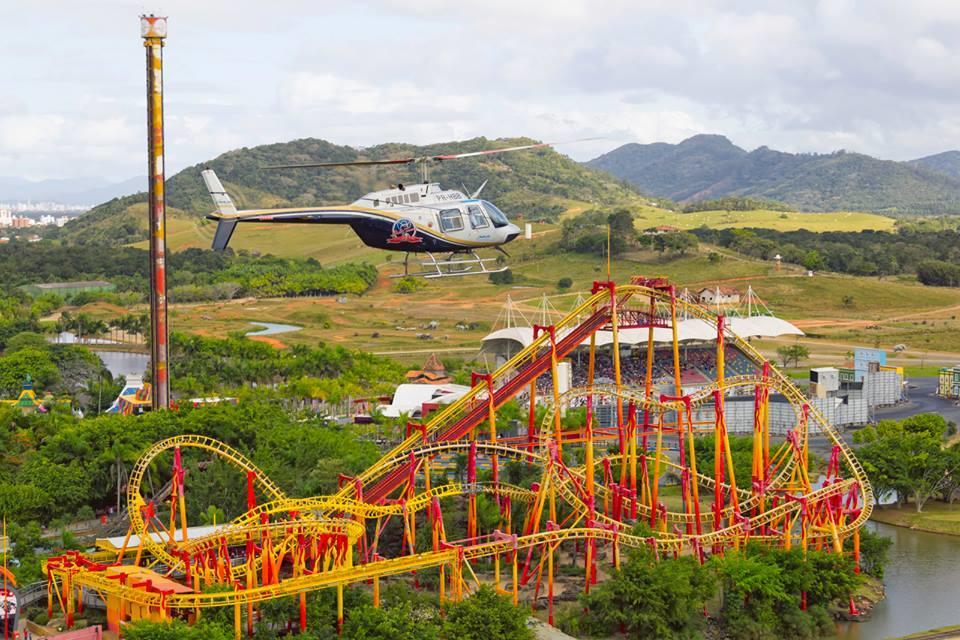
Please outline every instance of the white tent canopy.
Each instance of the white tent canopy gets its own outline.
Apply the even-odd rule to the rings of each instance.
[[[786,335],[803,336],[803,332],[790,322],[773,316],[727,317],[727,324],[730,330],[741,338],[762,337],[776,337]],[[509,341],[524,349],[533,342],[533,330],[529,327],[507,327],[490,333],[483,339],[484,349],[488,351],[494,351],[496,346],[495,341]],[[682,342],[695,341],[710,341],[716,338],[716,329],[707,322],[698,318],[678,320],[677,327],[678,340]],[[645,344],[648,338],[648,329],[624,329],[619,332],[619,339],[622,344],[629,345]],[[672,344],[673,330],[668,328],[654,328],[654,342],[660,344]],[[596,345],[603,346],[613,343],[612,332],[604,330],[596,332]],[[589,337],[582,344],[589,344]]]
[[[448,404],[461,397],[471,389],[467,386],[452,384],[435,385],[425,384],[402,384],[397,387],[391,404],[382,407],[382,414],[387,417],[398,417],[402,414],[412,415],[421,410],[423,404],[430,402],[441,404]]]

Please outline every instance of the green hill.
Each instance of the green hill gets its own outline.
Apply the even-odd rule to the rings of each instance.
[[[624,145],[587,163],[591,167],[607,171],[631,183],[644,192],[686,203],[732,196],[758,198],[783,202],[799,209],[823,211],[852,210],[888,213],[937,213],[960,212],[960,179],[931,168],[930,163],[909,163],[881,160],[862,154],[843,151],[827,154],[790,154],[763,147],[748,152],[719,135],[697,135],[675,145],[661,143]]]
[[[960,179],[960,151],[953,150],[913,160],[908,163],[915,166],[919,166],[930,170],[945,174],[954,178]]]
[[[455,153],[532,143],[527,138],[491,140],[476,138],[471,140],[424,146],[390,143],[359,150],[317,139],[306,139],[234,150],[181,171],[167,180],[168,215],[195,218],[209,213],[213,207],[199,174],[204,167],[214,169],[240,208],[319,205],[350,202],[371,191],[387,187],[390,183],[418,181],[420,176],[410,167],[351,167],[332,169],[264,170],[262,166],[278,164],[364,160]],[[584,166],[549,148],[443,163],[432,167],[431,180],[450,188],[475,189],[487,180],[483,196],[492,200],[513,219],[556,219],[571,203],[608,204],[634,199],[639,194],[634,188],[609,175]],[[144,240],[147,232],[145,210],[146,194],[140,193],[103,203],[65,227],[61,236],[69,242],[123,244]]]

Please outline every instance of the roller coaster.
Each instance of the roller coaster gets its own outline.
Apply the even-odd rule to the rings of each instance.
[[[197,619],[209,608],[232,607],[237,638],[252,632],[260,603],[277,598],[299,598],[299,628],[307,629],[306,593],[336,588],[338,626],[343,624],[345,586],[368,583],[379,606],[381,579],[433,571],[441,603],[458,600],[486,580],[515,601],[543,602],[552,623],[561,548],[576,555],[585,591],[597,582],[598,562],[620,566],[624,548],[647,547],[660,556],[690,554],[701,559],[743,547],[750,540],[781,548],[824,549],[851,554],[859,567],[859,530],[872,510],[873,494],[864,471],[838,432],[807,402],[801,390],[728,327],[723,317],[683,300],[664,278],[635,278],[626,285],[597,281],[590,297],[554,326],[534,326],[534,342],[492,373],[473,374],[473,388],[460,399],[406,425],[406,438],[356,478],[341,476],[340,489],[329,496],[290,498],[241,452],[213,439],[183,434],[155,444],[136,463],[127,490],[130,529],[118,551],[71,552],[47,561],[49,614],[58,606],[70,627],[86,593],[96,593],[106,602],[108,627],[117,633],[131,620]],[[182,453],[190,448],[229,463],[246,477],[246,512],[231,521],[192,536],[188,526]],[[717,376],[712,383],[687,393],[682,386],[677,320],[679,314],[702,319],[716,330]],[[751,477],[737,478],[724,415],[724,399],[734,393],[754,396]],[[648,329],[644,385],[623,384],[618,331]],[[587,385],[562,392],[557,364],[579,346],[588,349]],[[172,452],[171,493],[162,506],[143,495],[145,473]],[[653,384],[654,335],[671,335],[673,380],[668,390]],[[769,407],[771,395],[781,396],[793,409],[795,422],[784,438],[770,439]],[[525,429],[507,436],[497,410],[516,397],[530,409]],[[600,385],[594,376],[599,334],[612,338],[613,383]],[[727,346],[735,347],[757,366],[757,375],[725,377],[723,357]],[[826,470],[811,478],[809,437],[818,433],[828,440],[832,451]],[[523,466],[535,481],[524,487],[503,480],[507,464]],[[713,456],[698,470],[695,439],[712,434]],[[463,513],[465,536],[448,536],[443,512]],[[585,408],[586,419],[577,427],[562,418],[570,407]],[[496,505],[496,524],[479,514],[479,501]],[[447,469],[458,456],[466,461],[465,473],[451,479]],[[537,379],[550,380],[549,392],[538,394]],[[596,416],[603,405],[611,418],[601,425]]]

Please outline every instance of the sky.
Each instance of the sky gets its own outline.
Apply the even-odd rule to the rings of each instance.
[[[791,152],[857,151],[902,161],[960,147],[960,3],[955,0],[663,0],[271,0],[160,0],[155,4],[122,0],[1,0],[0,15],[0,175],[34,179],[94,177],[118,181],[146,173],[145,70],[138,15],[148,12],[170,16],[165,57],[167,174],[236,148],[312,136],[358,147],[387,142],[427,143],[475,137],[528,136],[553,142],[599,136],[603,140],[563,146],[560,151],[584,161],[627,142],[678,142],[696,133],[719,133],[748,150],[762,145]]]

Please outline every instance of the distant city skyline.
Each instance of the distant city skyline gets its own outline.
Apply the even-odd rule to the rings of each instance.
[[[605,139],[560,150],[578,160],[586,160],[628,142],[677,142],[696,133],[720,133],[746,149],[764,145],[791,152],[828,152],[843,148],[901,161],[960,147],[960,43],[953,36],[960,24],[960,3],[926,0],[906,4],[887,0],[760,1],[608,0],[507,1],[373,0],[363,3],[287,0],[271,3],[169,0],[155,7],[127,0],[106,0],[96,3],[10,1],[0,5],[0,58],[7,62],[0,86],[0,175],[33,179],[93,177],[119,181],[145,172],[144,62],[137,15],[149,10],[170,16],[166,63],[168,174],[236,148],[312,136],[357,147],[392,141],[420,144],[475,137],[532,136],[546,141],[599,136]]]

